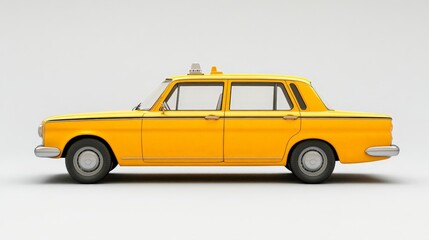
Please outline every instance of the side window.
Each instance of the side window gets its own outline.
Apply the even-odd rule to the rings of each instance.
[[[283,84],[279,83],[243,83],[232,83],[231,90],[231,95],[230,110],[291,110],[293,106]]]
[[[223,83],[178,83],[174,88],[170,94],[165,101],[164,104],[167,110],[221,110],[222,104]]]

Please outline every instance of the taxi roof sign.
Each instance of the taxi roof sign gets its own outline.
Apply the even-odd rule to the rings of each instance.
[[[189,71],[189,74],[187,75],[203,75],[200,64],[198,63],[193,63],[192,62],[191,67]]]

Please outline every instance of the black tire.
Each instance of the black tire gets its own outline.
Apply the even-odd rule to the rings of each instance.
[[[118,165],[119,164],[115,161],[112,161],[112,162],[109,172],[116,168]]]
[[[292,153],[290,160],[289,166],[293,174],[300,180],[305,183],[320,183],[328,179],[331,175],[334,169],[335,165],[335,156],[333,151],[329,145],[324,142],[315,140],[310,140],[301,143],[295,147]]]
[[[105,177],[109,172],[111,168],[112,164],[112,158],[107,147],[99,141],[94,139],[82,139],[72,144],[69,149],[66,156],[66,167],[69,174],[73,179],[80,183],[95,183],[99,181]]]

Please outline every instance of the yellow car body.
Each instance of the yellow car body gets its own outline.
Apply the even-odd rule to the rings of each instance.
[[[170,77],[165,82],[167,86],[149,110],[141,110],[63,115],[46,118],[39,129],[44,143],[35,150],[37,156],[42,157],[63,158],[67,156],[70,146],[79,139],[90,138],[98,140],[108,147],[113,159],[121,166],[286,166],[293,150],[300,142],[311,140],[323,141],[331,147],[336,159],[343,163],[353,163],[368,162],[386,159],[399,153],[399,148],[392,144],[392,118],[387,115],[329,110],[314,90],[309,80],[297,77],[279,75],[233,74],[222,74],[215,72],[207,75],[185,75]],[[245,83],[271,83],[285,89],[293,107],[289,110],[230,110],[231,86]],[[223,85],[223,91],[219,100],[219,110],[184,110],[180,111],[166,110],[162,105],[178,84],[207,82]],[[291,83],[297,87],[305,106],[300,105],[299,100],[291,88]]]

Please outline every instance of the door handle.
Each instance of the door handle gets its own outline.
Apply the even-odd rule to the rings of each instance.
[[[208,120],[218,120],[219,118],[219,116],[213,115],[212,115],[205,116],[205,119]]]
[[[298,116],[291,115],[290,115],[283,116],[283,119],[286,120],[294,120],[298,119]]]

